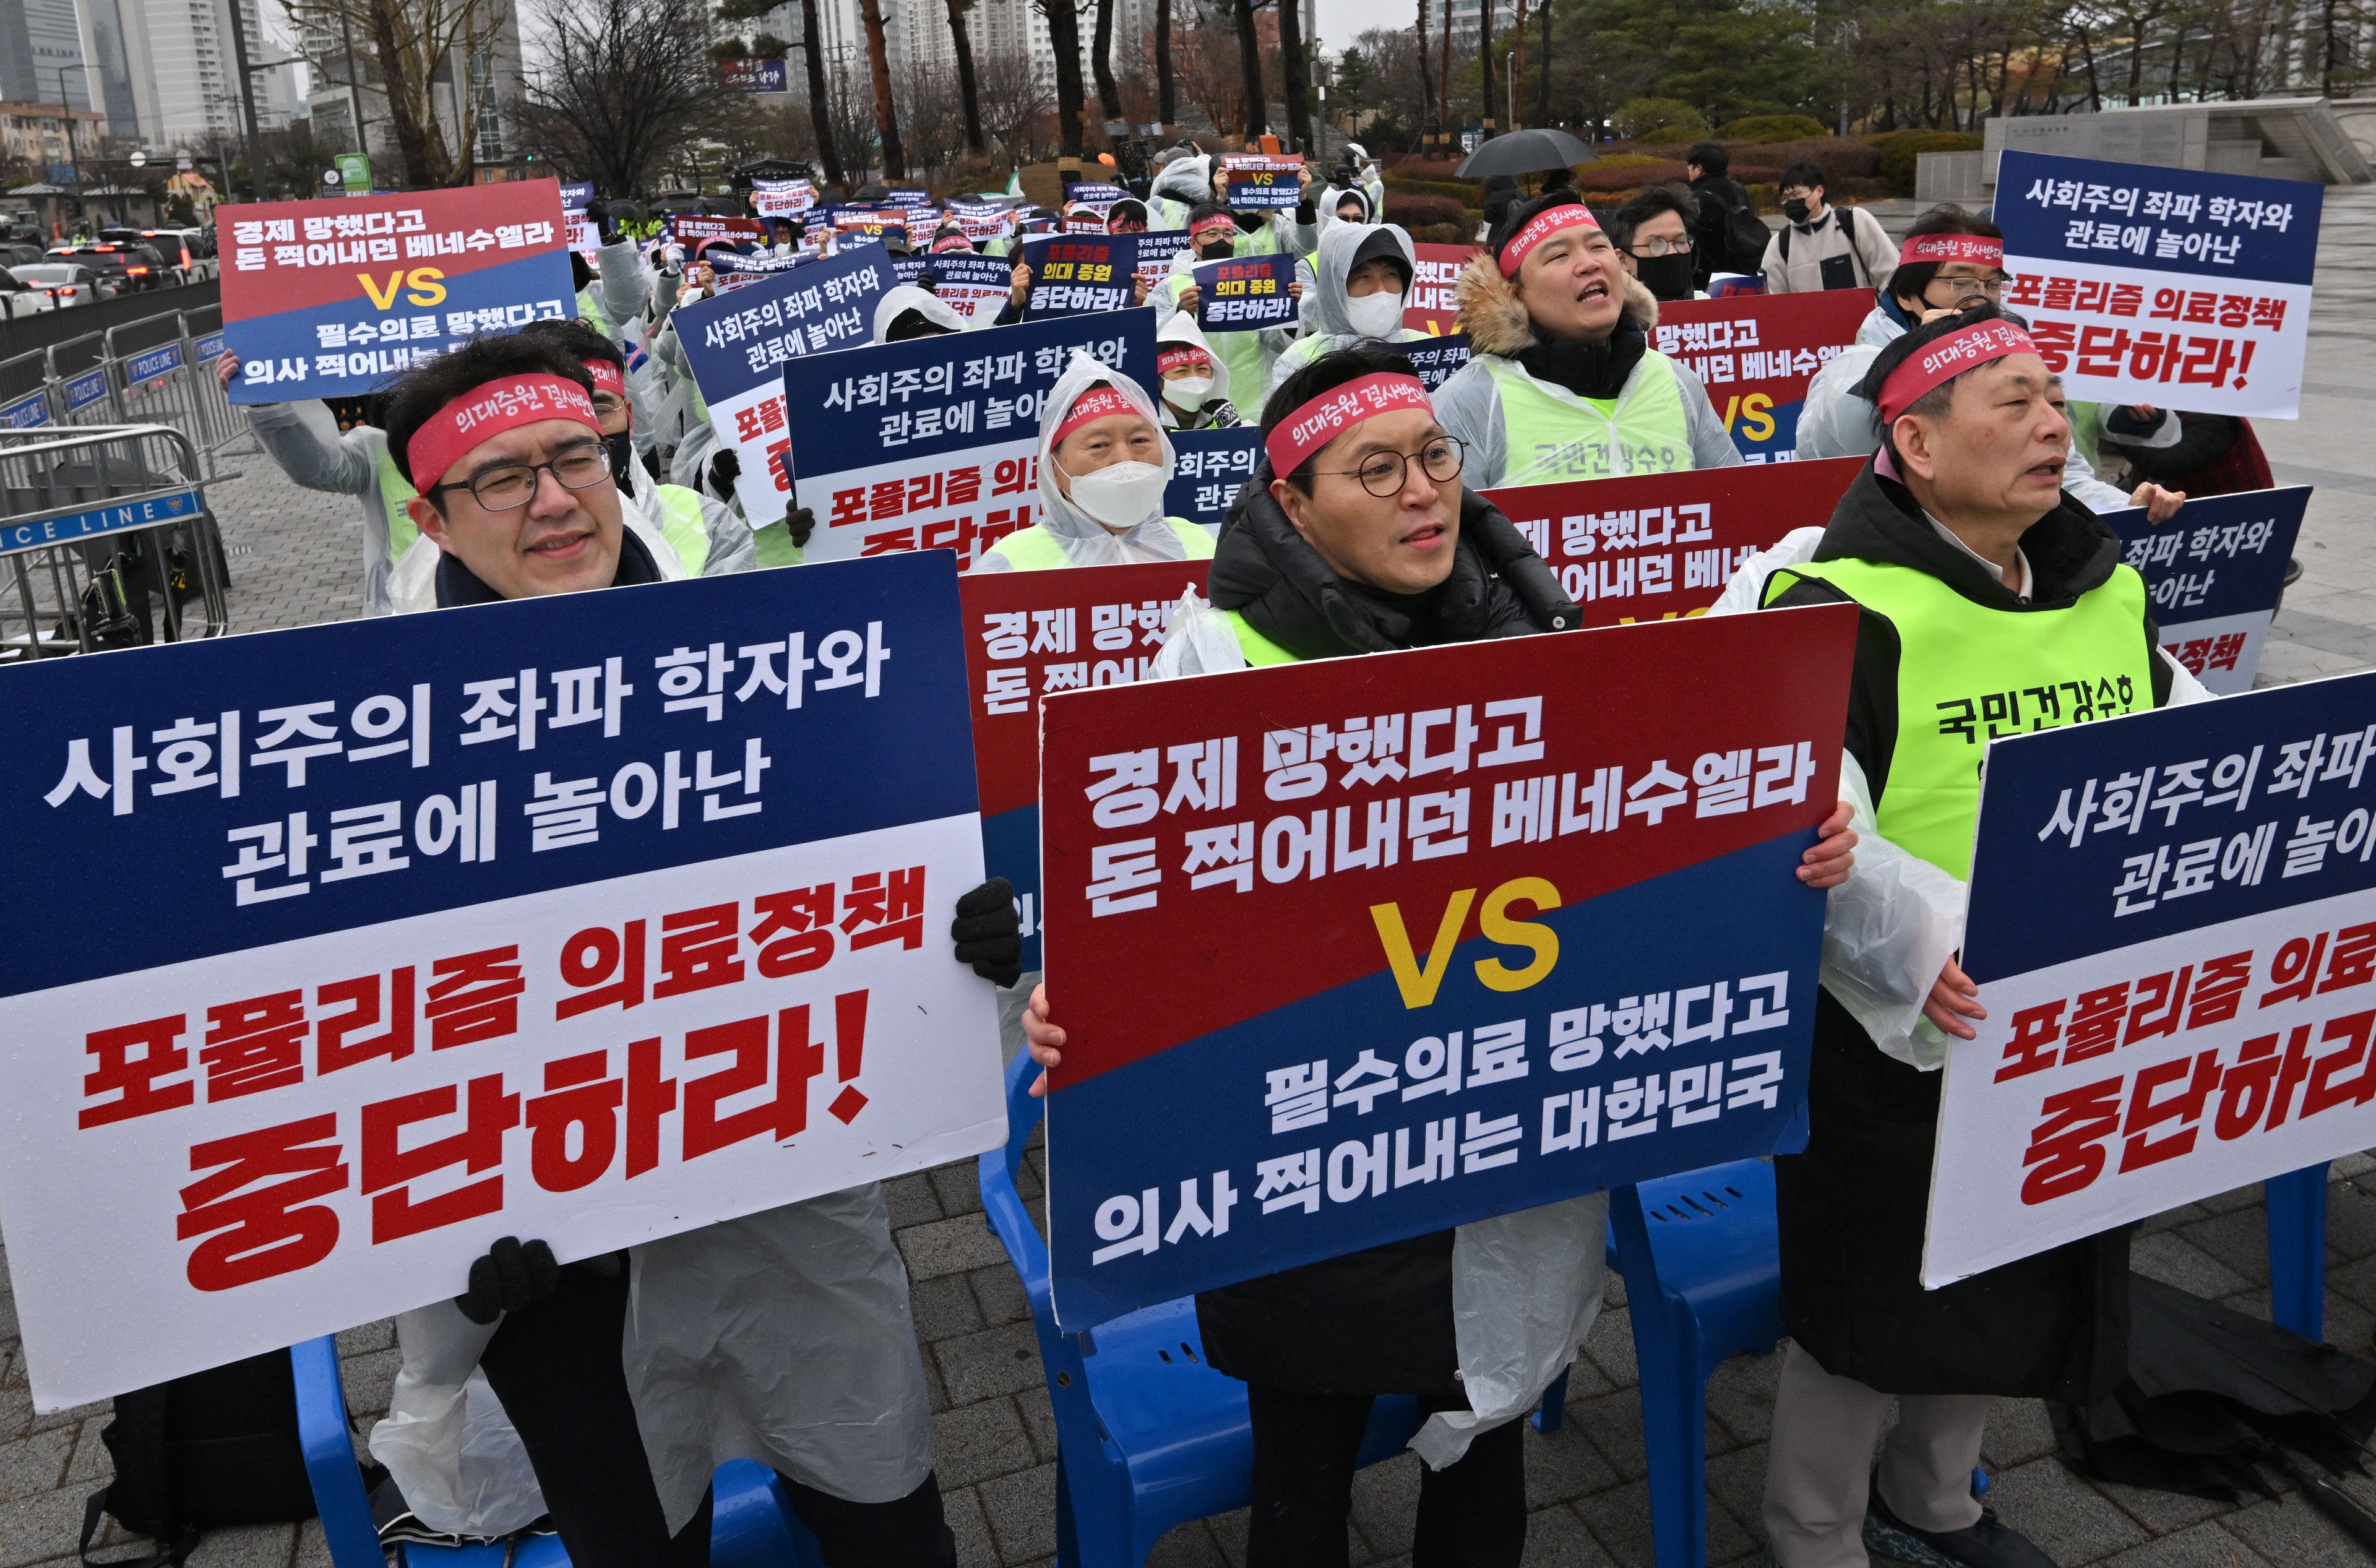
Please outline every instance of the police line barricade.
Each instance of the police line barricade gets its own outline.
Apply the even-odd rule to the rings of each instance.
[[[1752,555],[1798,528],[1824,528],[1865,459],[1832,458],[1764,469],[1744,466],[1487,490],[1479,493],[1504,512],[1559,576],[1564,592],[1583,609],[1586,626],[1701,614],[1717,600],[1734,572]]]
[[[200,449],[210,457],[251,434],[251,427],[234,409],[216,375],[216,363],[228,349],[220,305],[217,304],[180,314],[184,357],[190,381],[193,423],[184,428]]]
[[[1800,1147],[1824,899],[1794,874],[1833,804],[1857,612],[1825,607],[1409,651],[1049,696],[1044,703],[1041,786],[1045,965],[1071,1042],[1048,1096],[1049,1223],[1055,1313],[1067,1333],[1206,1288],[1654,1176]]]
[[[566,1262],[983,1151],[1004,1138],[994,989],[953,958],[946,921],[982,868],[952,557],[926,554],[297,629],[28,670],[0,790],[24,833],[19,867],[65,929],[111,931],[112,940],[0,956],[0,1095],[10,1107],[0,1203],[37,1405],[56,1409],[448,1297],[494,1236],[542,1236]],[[94,862],[141,866],[148,918],[127,923]]]
[[[53,399],[59,423],[85,427],[126,424],[114,378],[107,362],[103,332],[95,331],[53,344],[45,350],[45,371],[54,388]]]
[[[986,864],[990,874],[1005,876],[1016,888],[1023,919],[1025,970],[1040,968],[1040,702],[1055,692],[1120,685],[1148,679],[1183,592],[1203,595],[1208,563],[1199,560],[1082,568],[970,574],[960,579],[960,591]]]
[[[210,371],[194,362],[192,343],[182,313],[172,312],[118,325],[103,333],[106,367],[128,422],[167,423],[184,433],[204,458],[227,443],[228,406],[220,391],[212,386]]]
[[[2300,486],[2192,499],[2174,519],[2156,526],[2143,508],[2124,508],[2101,515],[2123,541],[2125,560],[2144,576],[2161,646],[2217,695],[2251,691],[2312,489]]]
[[[18,662],[142,643],[221,636],[229,629],[220,533],[203,495],[200,455],[184,433],[168,426],[52,426],[0,431],[0,660]]]
[[[0,432],[14,432],[36,429],[54,422],[56,416],[45,350],[35,349],[0,361]]]
[[[1985,762],[1963,963],[1989,1013],[1971,1041],[1949,1041],[1921,1277],[1932,1289],[2068,1241],[2376,1145],[2376,673],[2358,673],[2086,724],[2069,721],[2151,696],[2083,683],[1979,696],[1968,736]],[[2016,735],[2010,702],[2059,702],[2065,727]]]

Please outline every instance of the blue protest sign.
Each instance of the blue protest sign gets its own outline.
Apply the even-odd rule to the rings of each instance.
[[[2144,576],[2162,647],[2216,693],[2224,695],[2251,690],[2311,491],[2305,485],[2190,500],[2172,521],[2156,527],[2142,508],[2126,508],[2101,515],[2124,542],[2126,561]]]
[[[1069,1042],[1048,1095],[1049,1241],[1057,1320],[1068,1332],[1196,1290],[1639,1179],[1799,1146],[1824,899],[1794,875],[1833,793],[1855,629],[1852,607],[1833,606],[1280,666],[1044,699],[1040,784],[1045,973]],[[1417,692],[1429,707],[1379,714]]]
[[[1466,332],[1396,343],[1393,347],[1410,360],[1423,386],[1432,393],[1471,359],[1470,339]]]
[[[199,493],[194,490],[184,490],[44,517],[0,523],[0,555],[93,536],[162,524],[194,516],[200,510]],[[0,422],[6,422],[11,407],[0,410]],[[20,429],[30,425],[6,423],[6,428]],[[46,423],[46,416],[33,424]]]
[[[1135,235],[1062,235],[1028,238],[1022,242],[1022,258],[1033,270],[1026,313],[1027,321],[1129,309],[1133,305]]]
[[[0,953],[0,1200],[37,1403],[52,1408],[278,1347],[443,1293],[499,1233],[543,1236],[568,1261],[996,1146],[1003,1136],[993,988],[954,960],[946,934],[955,903],[982,874],[955,564],[939,554],[551,597],[44,661],[18,671],[23,708],[0,769],[15,863],[85,939]],[[93,861],[143,868],[138,900],[86,873]],[[87,1245],[94,1215],[105,1215],[111,1245]]]
[[[1191,272],[1199,292],[1196,324],[1206,331],[1243,331],[1283,325],[1297,318],[1299,303],[1289,291],[1296,278],[1296,258],[1282,253],[1197,264]]]
[[[1165,493],[1166,515],[1192,520],[1217,531],[1236,495],[1262,461],[1262,440],[1258,425],[1243,424],[1222,429],[1167,432],[1176,460]]]
[[[1988,744],[1962,961],[1989,1013],[1975,1039],[1948,1045],[1923,1279],[1931,1286],[2364,1146],[2376,1135],[2376,674],[2361,673],[1998,740]]]
[[[2199,411],[2292,418],[2297,415],[2323,189],[2315,184],[2007,151],[2000,162],[1994,219],[2004,232],[2005,267],[2015,277],[2003,303],[2025,315],[2049,368],[2063,377],[2072,396],[2109,403],[2174,405]]]
[[[562,183],[560,193],[563,207],[565,212],[576,213],[586,211],[594,197],[595,187],[592,182]]]
[[[1146,386],[1155,383],[1154,309],[1143,308],[1084,316],[1069,316],[869,347],[838,356],[794,360],[784,366],[782,394],[795,481],[793,504],[813,509],[818,525],[804,552],[811,561],[907,550],[953,548],[966,563],[1005,534],[1031,525],[1037,517],[1039,423],[1042,403],[1076,349]]]
[[[1300,172],[1304,160],[1298,155],[1228,154],[1223,157],[1229,207],[1234,211],[1293,210],[1301,201]]]

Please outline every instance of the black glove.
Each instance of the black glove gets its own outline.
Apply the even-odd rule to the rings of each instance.
[[[797,547],[804,548],[814,532],[815,522],[813,510],[807,507],[795,507],[788,514],[787,522],[792,542]]]
[[[1020,916],[1012,885],[1003,877],[994,877],[960,897],[951,930],[956,960],[972,968],[978,975],[1004,988],[1013,986],[1021,975]]]
[[[719,499],[731,502],[734,496],[734,483],[741,471],[739,457],[732,449],[721,449],[713,457],[708,474],[708,486]]]
[[[454,1299],[457,1309],[472,1323],[483,1325],[493,1323],[504,1313],[528,1307],[551,1297],[559,1280],[559,1267],[548,1244],[540,1239],[522,1244],[515,1236],[496,1240],[486,1254],[470,1264],[468,1290]]]

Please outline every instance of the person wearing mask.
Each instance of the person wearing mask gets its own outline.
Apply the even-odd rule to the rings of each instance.
[[[1827,207],[1824,171],[1812,161],[1800,161],[1784,170],[1779,182],[1786,225],[1772,236],[1760,265],[1769,294],[1856,288],[1884,289],[1896,262],[1895,251],[1878,220],[1861,208]]]
[[[1363,145],[1357,142],[1347,142],[1342,154],[1353,172],[1353,184],[1363,191],[1372,215],[1383,213],[1385,200],[1385,188],[1380,165]]]
[[[1693,372],[1648,346],[1658,306],[1582,204],[1555,193],[1512,210],[1484,254],[1473,258],[1455,282],[1456,329],[1469,334],[1474,358],[1440,386],[1434,398],[1446,429],[1465,445],[1465,481],[1471,489],[1738,465],[1742,460]]]
[[[966,331],[967,322],[950,304],[918,285],[903,284],[885,291],[874,307],[872,340],[876,343],[895,343],[922,337]]]
[[[1214,552],[1211,536],[1198,524],[1164,516],[1163,501],[1175,459],[1156,406],[1139,385],[1076,350],[1042,407],[1039,460],[1040,519],[1030,527],[1007,535],[985,552],[972,570],[992,572],[1206,559]]]
[[[1290,375],[1324,355],[1365,340],[1391,343],[1421,339],[1428,335],[1403,326],[1404,303],[1416,273],[1415,250],[1407,231],[1396,224],[1365,227],[1340,223],[1325,233],[1312,263],[1313,281],[1301,299],[1305,333],[1278,355],[1272,367],[1272,393]]]
[[[935,255],[960,252],[971,253],[974,247],[960,225],[951,222],[943,222],[934,230],[930,247],[931,253]]]
[[[1284,254],[1301,257],[1312,255],[1316,244],[1318,217],[1313,197],[1313,177],[1309,163],[1298,166],[1299,203],[1293,210],[1272,208],[1232,212],[1238,232],[1237,254],[1241,255]],[[1227,210],[1228,192],[1227,166],[1221,160],[1213,160],[1206,200]]]
[[[1242,422],[1230,399],[1230,384],[1229,368],[1212,351],[1206,338],[1189,315],[1175,312],[1158,331],[1157,343],[1162,422],[1166,430],[1230,429]]]
[[[1844,494],[1812,560],[1766,584],[1768,605],[1854,602],[1863,614],[1849,688],[1842,790],[1855,801],[1859,865],[1828,902],[1803,1153],[1776,1158],[1783,1318],[1790,1336],[1773,1418],[1763,1518],[1779,1568],[1860,1568],[1871,1555],[1984,1568],[2052,1568],[2049,1558],[1975,1499],[1971,1481],[1991,1402],[2003,1396],[2099,1401],[2126,1375],[2127,1227],[1925,1291],[1919,1276],[1943,1054],[1988,1014],[1957,962],[1979,790],[1978,745],[1938,719],[1939,699],[1984,687],[2097,690],[2120,712],[2199,699],[2203,689],[2161,651],[2145,587],[2111,530],[2061,492],[2070,427],[2053,396],[2055,380],[2025,331],[1990,303],[1919,325],[1882,350],[1863,386],[1882,411],[1885,443]],[[2073,724],[2085,715],[2049,705],[2033,710],[2034,728]]]
[[[1149,292],[1148,301],[1158,307],[1159,319],[1175,311],[1194,318],[1202,294],[1194,276],[1194,267],[1235,256],[1279,254],[1277,227],[1267,225],[1251,235],[1241,233],[1236,217],[1220,206],[1208,202],[1192,210],[1186,225],[1191,244],[1172,258],[1168,275]],[[1270,385],[1272,363],[1298,337],[1294,327],[1271,327],[1240,330],[1213,330],[1209,335],[1210,350],[1227,364],[1245,417],[1257,418]],[[1289,295],[1300,302],[1306,292],[1300,276],[1289,285]]]
[[[1713,271],[1727,271],[1749,274],[1758,271],[1769,237],[1747,188],[1729,175],[1729,153],[1720,141],[1705,140],[1690,147],[1685,157],[1686,175],[1698,209],[1693,227],[1699,267],[1693,286],[1704,289]]]
[[[1695,288],[1698,261],[1692,226],[1698,215],[1698,202],[1686,186],[1668,184],[1648,187],[1619,207],[1612,215],[1609,232],[1628,275],[1639,280],[1656,300],[1664,303],[1703,297]]]
[[[1574,1355],[1601,1305],[1607,1194],[1597,1193],[1461,1227],[1372,1248],[1198,1294],[1197,1317],[1208,1362],[1246,1384],[1254,1452],[1246,1560],[1256,1568],[1343,1564],[1355,1462],[1375,1396],[1415,1393],[1427,1419],[1412,1444],[1422,1458],[1412,1561],[1423,1568],[1516,1568],[1526,1549],[1527,1504],[1520,1419]],[[1265,460],[1232,506],[1208,576],[1208,607],[1182,605],[1156,664],[1161,678],[1572,630],[1581,620],[1550,569],[1501,512],[1461,485],[1462,455],[1400,354],[1364,343],[1322,356],[1283,384],[1265,422]],[[1830,824],[1799,873],[1811,886],[1830,887],[1848,873],[1853,838]],[[1041,986],[1022,1020],[1032,1058],[1043,1068],[1061,1065],[1065,1039]],[[1561,1321],[1454,1310],[1455,1300],[1572,1301]],[[1486,1366],[1527,1387],[1490,1408],[1472,1408],[1467,1389],[1492,1385]],[[1352,399],[1353,413],[1315,421],[1314,409]]]
[[[543,1241],[495,1238],[452,1298],[398,1318],[406,1396],[429,1408],[457,1397],[471,1367],[483,1372],[522,1443],[564,1547],[579,1568],[700,1568],[708,1562],[711,1473],[724,1458],[751,1457],[780,1472],[792,1505],[832,1561],[913,1568],[953,1568],[956,1551],[931,1465],[929,1396],[916,1348],[906,1273],[890,1233],[885,1192],[879,1183],[790,1205],[561,1266]],[[442,548],[434,601],[441,608],[658,582],[681,573],[624,516],[591,403],[592,378],[551,339],[515,335],[472,341],[410,371],[390,388],[387,440],[417,497],[409,505],[417,527]],[[1015,980],[1021,949],[1011,886],[993,880],[956,900],[955,956],[995,985]],[[449,1482],[467,1460],[440,1455]]]

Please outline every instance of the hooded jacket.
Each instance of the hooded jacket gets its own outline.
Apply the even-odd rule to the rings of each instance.
[[[946,303],[916,284],[901,284],[886,291],[878,302],[873,316],[872,343],[885,343],[888,332],[902,316],[912,312],[922,316],[926,321],[949,332],[967,331],[969,323]]]
[[[1157,173],[1151,184],[1148,203],[1149,230],[1184,230],[1189,210],[1209,197],[1211,164],[1209,156],[1199,155],[1178,158]]]
[[[1243,422],[1230,398],[1232,386],[1230,369],[1188,313],[1176,311],[1158,329],[1156,341],[1158,357],[1167,345],[1186,345],[1203,351],[1213,367],[1213,386],[1194,413],[1184,412],[1167,398],[1159,398],[1160,424],[1166,431],[1230,428]]]
[[[1359,254],[1375,239],[1390,240],[1403,262],[1408,281],[1418,278],[1415,251],[1408,232],[1397,225],[1359,225],[1336,221],[1327,226],[1310,265],[1313,278],[1307,284],[1301,313],[1306,334],[1279,354],[1272,365],[1269,390],[1274,391],[1296,370],[1326,353],[1362,340],[1348,316],[1348,281]],[[1392,343],[1421,339],[1428,335],[1399,325],[1380,340]]]
[[[1825,987],[1818,993],[1810,1099],[1811,1138],[1804,1153],[1776,1159],[1784,1319],[1790,1332],[1827,1371],[1888,1393],[2099,1397],[2123,1374],[2128,1231],[2125,1227],[1925,1292],[1919,1282],[1942,1075],[1885,1053],[1834,992],[1827,937]],[[2121,564],[2121,540],[2084,505],[2067,496],[2021,538],[2032,576],[2032,598],[2025,604],[1977,561],[1939,536],[1908,490],[1867,467],[1847,490],[1814,552],[1814,560],[1857,559],[1908,566],[1937,578],[1970,602],[2009,614],[2053,612],[2106,583]],[[1877,802],[1885,797],[1898,728],[1899,636],[1884,616],[1862,614],[1849,695],[1846,745]],[[2148,612],[2136,629],[2152,673],[2152,707],[2168,703],[2174,681]],[[1838,601],[1847,597],[1831,583],[1806,578],[1775,595],[1779,606]]]
[[[1513,280],[1503,278],[1491,253],[1475,255],[1455,281],[1456,330],[1468,334],[1474,359],[1438,387],[1433,399],[1441,423],[1467,447],[1462,478],[1472,490],[1502,484],[1508,464],[1500,392],[1491,367],[1480,362],[1490,357],[1515,365],[1518,355],[1541,342]],[[1666,360],[1679,385],[1694,469],[1737,466],[1742,460],[1696,375],[1681,362]],[[1623,278],[1623,318],[1646,334],[1657,325],[1658,303],[1638,279]],[[1638,364],[1624,387],[1630,393],[1642,371]],[[1657,350],[1645,349],[1641,363],[1647,364]]]

